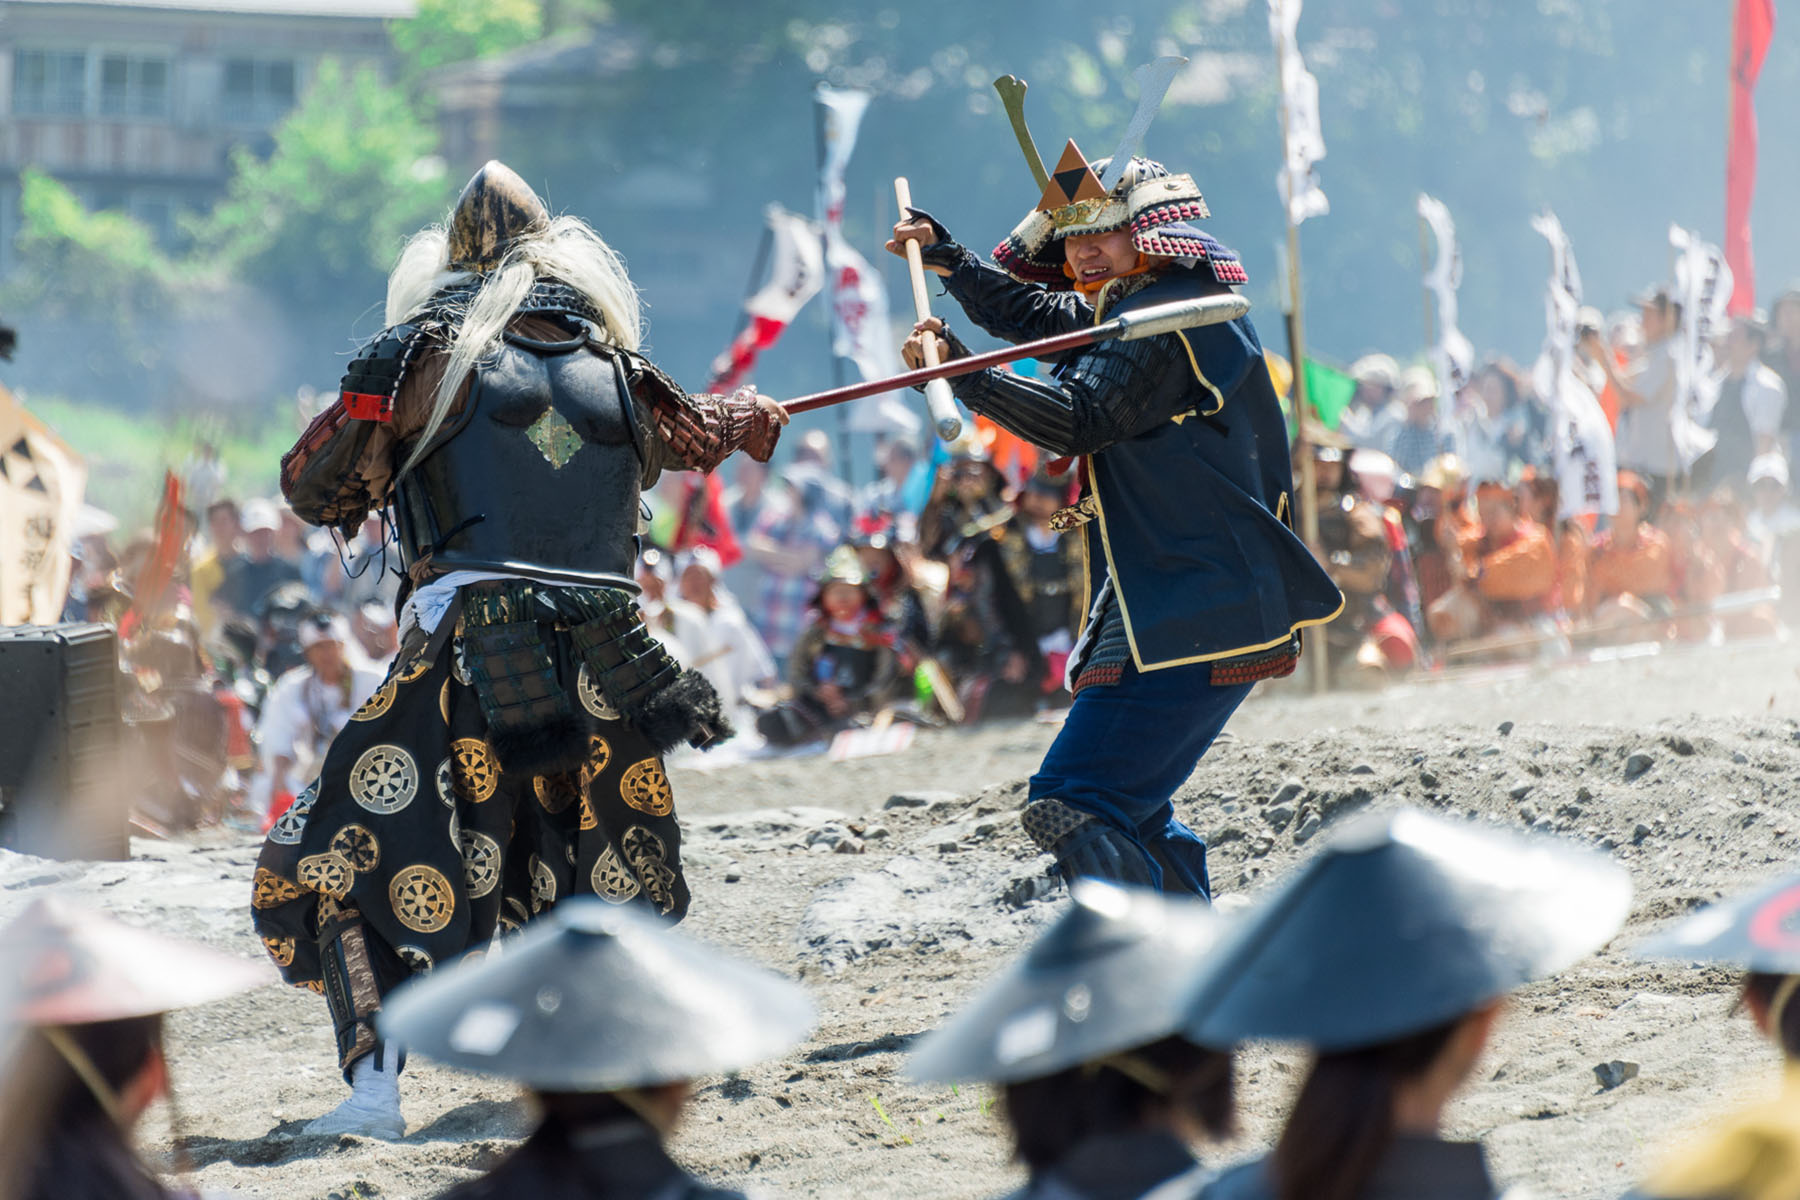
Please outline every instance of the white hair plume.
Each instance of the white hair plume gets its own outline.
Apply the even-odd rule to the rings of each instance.
[[[498,265],[484,276],[448,268],[448,236],[444,226],[431,226],[408,240],[389,278],[385,321],[390,327],[418,314],[442,289],[479,279],[481,284],[468,300],[450,347],[449,357],[427,421],[398,475],[409,472],[441,427],[471,371],[496,352],[507,325],[538,279],[555,279],[580,293],[604,319],[600,338],[623,349],[636,350],[641,343],[641,310],[639,298],[617,253],[579,217],[556,217],[545,232],[516,240]]]

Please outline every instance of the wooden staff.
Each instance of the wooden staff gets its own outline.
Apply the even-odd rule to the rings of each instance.
[[[787,413],[798,414],[886,392],[899,390],[1028,358],[1047,358],[1114,338],[1128,341],[1236,319],[1249,312],[1250,302],[1234,292],[1135,308],[1100,324],[919,369],[888,378],[866,381],[800,397],[782,404]]]
[[[926,383],[925,396],[937,435],[945,442],[954,441],[961,433],[962,421],[949,385],[940,378]],[[916,321],[923,322],[930,318],[928,292],[919,244],[916,239],[906,238],[903,243],[909,270]],[[901,218],[906,218],[912,208],[908,179],[898,176],[894,182],[895,195]],[[925,362],[928,369],[940,365],[939,339],[928,333],[922,339]]]

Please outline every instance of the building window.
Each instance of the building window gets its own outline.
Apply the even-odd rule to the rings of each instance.
[[[19,49],[13,52],[13,110],[20,115],[80,115],[86,110],[86,74],[87,62],[86,53]]]
[[[169,64],[167,58],[120,54],[104,54],[100,60],[100,113],[106,116],[139,117],[165,117],[169,111]]]
[[[242,123],[267,124],[280,119],[295,105],[296,74],[294,61],[286,59],[230,59],[225,63],[224,102],[229,119]]]

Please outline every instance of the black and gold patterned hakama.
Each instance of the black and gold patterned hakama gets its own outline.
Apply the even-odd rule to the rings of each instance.
[[[586,740],[585,762],[568,771],[537,775],[501,769],[487,741],[487,726],[458,632],[433,656],[423,636],[403,647],[385,681],[331,745],[319,777],[271,829],[257,863],[252,897],[254,926],[288,983],[324,992],[321,935],[343,921],[359,919],[369,934],[378,990],[508,933],[564,898],[589,892],[613,903],[640,903],[675,920],[689,907],[671,791],[657,748],[611,707],[561,631],[547,637],[559,685],[571,699]]]

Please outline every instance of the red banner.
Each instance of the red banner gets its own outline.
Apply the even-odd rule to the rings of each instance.
[[[670,549],[678,553],[699,546],[708,546],[717,553],[722,566],[729,568],[743,559],[743,553],[724,506],[722,483],[716,474],[700,474],[691,472],[684,475],[681,508]]]
[[[1726,179],[1726,219],[1723,249],[1736,283],[1727,309],[1732,316],[1754,310],[1755,302],[1750,214],[1754,188],[1757,147],[1757,128],[1752,94],[1772,37],[1775,19],[1774,0],[1736,0],[1731,71],[1730,132]]]

